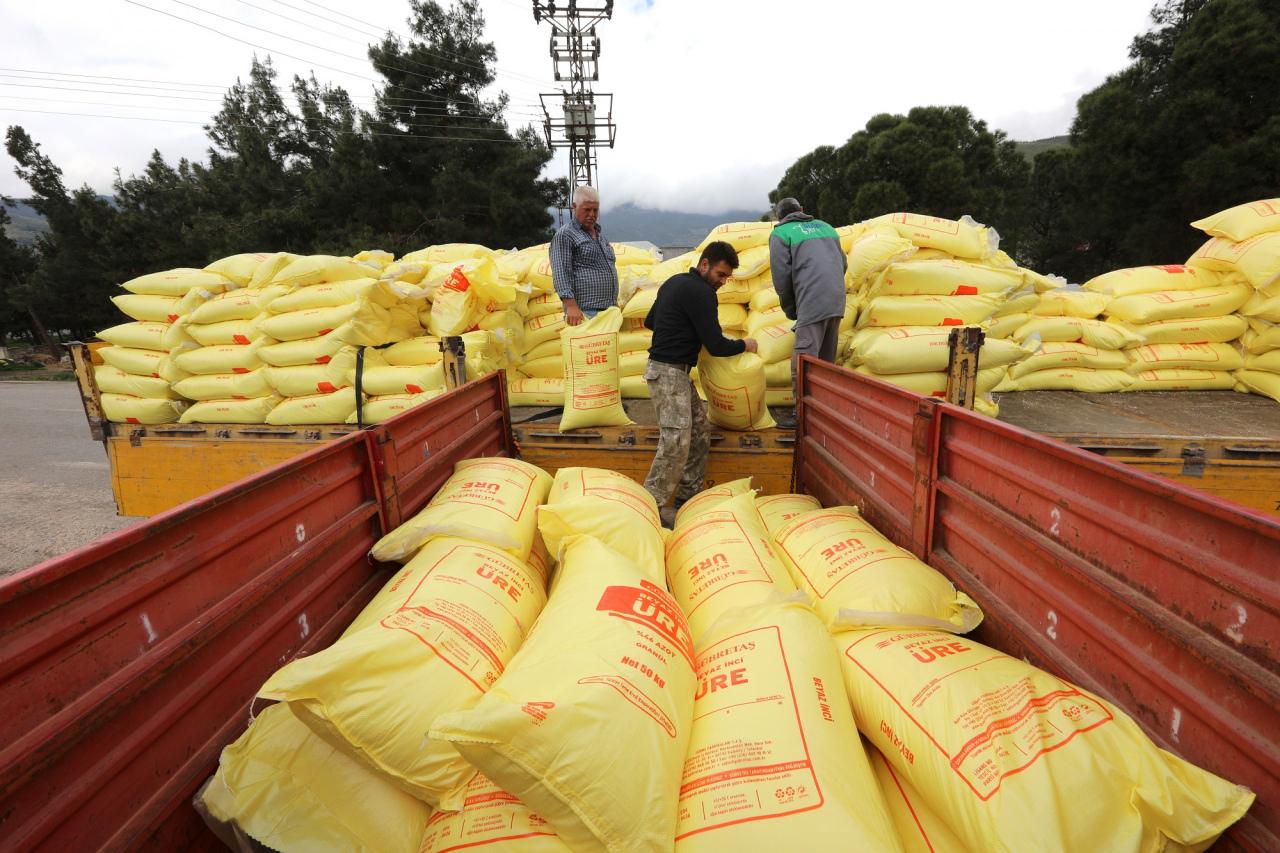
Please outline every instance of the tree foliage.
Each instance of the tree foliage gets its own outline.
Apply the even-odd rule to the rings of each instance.
[[[269,58],[253,60],[248,75],[227,90],[220,109],[204,128],[211,144],[203,161],[170,163],[156,150],[138,175],[117,175],[108,200],[86,187],[69,191],[59,168],[21,126],[7,129],[6,148],[31,192],[31,204],[50,226],[31,254],[0,241],[0,334],[37,335],[36,323],[83,338],[122,319],[109,300],[121,282],[146,272],[181,266],[202,266],[220,257],[249,250],[348,254],[375,247],[400,254],[435,243],[466,240],[506,248],[546,241],[552,221],[548,211],[563,194],[563,182],[540,178],[552,155],[531,128],[514,129],[506,122],[507,97],[486,100],[482,94],[494,81],[495,48],[484,39],[484,19],[476,0],[459,0],[446,8],[434,0],[411,0],[406,34],[390,34],[369,49],[370,60],[383,81],[368,112],[357,108],[347,91],[311,77],[294,77],[283,90]]]

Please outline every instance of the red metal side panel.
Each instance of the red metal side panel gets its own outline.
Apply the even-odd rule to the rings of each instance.
[[[927,481],[920,481],[917,472],[928,467],[917,460],[927,460],[932,448],[932,401],[924,400],[918,395],[812,358],[804,358],[798,415],[802,423],[795,450],[796,489],[811,493],[827,506],[843,503],[856,504],[865,517],[894,540],[923,556],[927,510]]]
[[[1061,443],[952,406],[941,406],[933,540],[929,560],[983,605],[987,618],[977,637],[1015,655],[1021,655],[1123,706],[1157,742],[1196,764],[1253,789],[1260,799],[1233,834],[1234,840],[1264,850],[1280,849],[1280,746],[1275,737],[1280,713],[1280,525],[1274,519],[1125,467]]]
[[[386,422],[374,430],[389,529],[394,528],[420,510],[451,473],[455,464],[462,459],[486,456],[514,456],[504,375],[500,372],[484,376]]]
[[[204,835],[189,798],[214,768],[219,750],[246,727],[250,700],[265,678],[288,658],[329,645],[386,578],[365,556],[381,531],[380,500],[368,436],[358,432],[70,553],[0,581],[0,831],[0,849],[192,849]]]
[[[980,602],[987,616],[976,637],[1114,700],[1162,746],[1195,763],[1250,787],[1259,795],[1249,815],[1228,834],[1225,845],[1263,851],[1280,849],[1280,524],[1271,518],[1109,461],[1069,446],[948,405],[933,404],[934,431],[902,428],[887,433],[896,445],[888,455],[900,467],[887,495],[880,472],[873,483],[869,472],[875,464],[850,447],[884,431],[883,383],[805,359],[801,380],[812,389],[805,398],[796,455],[796,480],[825,503],[867,506],[869,517],[886,504],[900,506],[903,482],[915,481],[918,506],[928,506],[929,519],[922,527],[927,560]],[[913,533],[903,529],[901,510],[882,530],[899,544],[914,549],[921,541],[919,523]],[[935,442],[933,452],[914,455],[915,469],[909,478],[899,473],[912,439],[931,434]],[[816,453],[840,445],[841,453]],[[919,500],[921,482],[930,495]]]

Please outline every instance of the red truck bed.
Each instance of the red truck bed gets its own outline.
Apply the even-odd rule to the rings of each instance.
[[[219,750],[246,727],[255,690],[283,662],[329,644],[388,576],[364,556],[378,536],[421,507],[462,457],[514,453],[501,378],[479,380],[378,427],[341,439],[88,546],[0,581],[0,844],[2,849],[210,849],[218,846],[189,804],[191,796],[216,765]],[[1223,845],[1275,850],[1280,833],[1280,751],[1273,736],[1280,719],[1280,524],[1034,434],[806,359],[796,457],[796,482],[827,504],[855,503],[885,532],[947,574],[981,603],[988,615],[978,638],[1048,668],[1121,704],[1166,748],[1258,791],[1258,802]]]

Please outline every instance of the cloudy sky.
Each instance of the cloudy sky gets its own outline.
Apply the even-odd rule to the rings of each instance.
[[[911,4],[839,0],[618,0],[612,19],[601,26],[602,54],[596,92],[614,92],[617,147],[600,153],[603,206],[630,201],[658,208],[711,212],[733,207],[758,208],[793,159],[821,144],[840,144],[876,113],[905,111],[915,105],[962,104],[1015,139],[1035,139],[1067,132],[1079,96],[1125,65],[1130,38],[1147,27],[1152,0],[1082,0],[1053,4],[1023,0],[917,0]],[[114,170],[136,172],[156,147],[169,159],[203,157],[208,144],[200,127],[217,108],[221,92],[247,71],[252,55],[271,54],[286,82],[296,72],[341,84],[360,102],[371,103],[376,76],[364,57],[366,45],[387,28],[404,32],[409,0],[0,0],[0,125],[22,124],[64,170],[68,183],[108,191]],[[535,121],[539,91],[555,91],[548,51],[549,27],[534,22],[529,1],[481,0],[499,59],[498,88],[511,95],[513,123]],[[29,190],[13,173],[13,161],[0,151],[0,194],[23,197]],[[548,172],[565,174],[563,154]]]

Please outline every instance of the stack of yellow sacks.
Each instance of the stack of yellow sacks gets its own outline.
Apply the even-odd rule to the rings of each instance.
[[[99,337],[112,345],[97,350],[106,364],[95,368],[95,380],[100,391],[104,414],[109,421],[139,424],[158,424],[176,422],[186,409],[186,402],[172,384],[187,375],[175,364],[175,358],[194,345],[180,333],[182,319],[206,300],[236,287],[236,283],[220,273],[187,268],[180,268],[138,277],[121,285],[128,293],[113,297],[112,302],[133,320],[99,332]]]
[[[1085,290],[1108,298],[1105,313],[1109,326],[1124,332],[1128,359],[1127,372],[1133,377],[1120,388],[1079,389],[1084,390],[1220,390],[1234,387],[1233,371],[1244,365],[1237,348],[1231,342],[1239,337],[1246,325],[1234,312],[1247,300],[1250,288],[1236,277],[1209,270],[1180,265],[1166,265],[1117,270],[1085,282]]]
[[[258,324],[263,334],[277,342],[259,347],[257,356],[272,368],[266,375],[273,390],[283,398],[266,416],[266,423],[285,425],[343,423],[355,413],[357,402],[351,374],[356,346],[378,346],[410,338],[422,333],[419,313],[426,300],[421,288],[380,277],[391,259],[383,252],[364,260],[321,255],[300,257],[278,271],[270,283],[289,289],[265,306],[268,315]]]
[[[856,324],[844,344],[843,363],[857,371],[928,396],[945,396],[949,355],[948,338],[953,327],[982,326],[989,332],[979,360],[977,409],[993,416],[998,411],[988,395],[1005,379],[1008,366],[1030,354],[1035,346],[1008,339],[1035,297],[1040,280],[998,251],[998,234],[966,217],[958,221],[902,213],[886,215],[860,224],[861,231],[852,238],[846,282],[850,302],[845,322],[857,310]]]
[[[287,253],[238,255],[216,262],[206,269],[221,272],[239,286],[210,298],[176,323],[172,334],[182,337],[185,350],[174,356],[174,365],[185,374],[172,385],[176,392],[196,402],[182,416],[183,423],[264,423],[267,415],[281,399],[268,383],[265,365],[258,356],[260,348],[275,342],[263,333],[260,325],[269,302],[289,291],[287,287],[268,284],[275,273],[296,257]]]
[[[1240,205],[1191,224],[1207,233],[1211,238],[1188,261],[1188,265],[1200,271],[1216,272],[1227,278],[1247,283],[1249,296],[1238,311],[1247,325],[1240,341],[1244,362],[1236,374],[1236,390],[1256,393],[1280,401],[1280,197]]]

